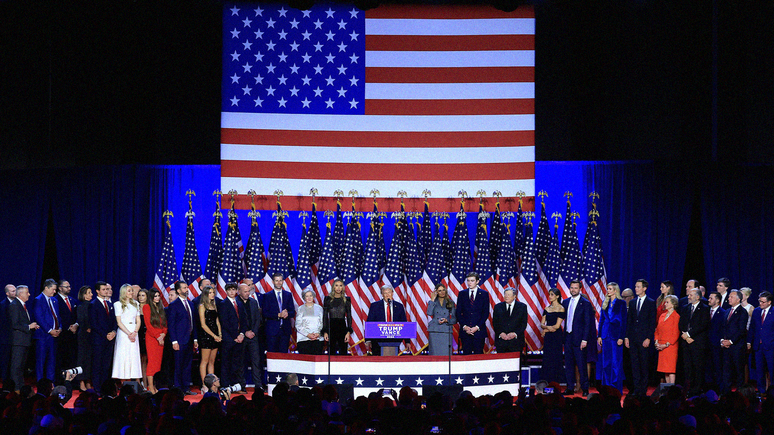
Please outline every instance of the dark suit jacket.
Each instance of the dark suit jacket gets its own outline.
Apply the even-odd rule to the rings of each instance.
[[[62,330],[65,331],[69,329],[73,324],[77,323],[77,309],[78,301],[70,296],[62,296],[60,293],[57,293],[56,298],[59,308],[60,321]],[[65,297],[69,300],[71,308],[69,310],[67,305],[64,300]]]
[[[192,339],[197,340],[197,332],[194,324],[195,310],[192,303],[186,299],[182,298],[178,298],[168,306],[168,330],[171,343],[176,342],[181,345],[187,344]],[[188,313],[183,304],[188,304],[191,311],[190,319]]]
[[[720,347],[720,341],[722,338],[723,333],[723,329],[725,322],[725,317],[727,314],[725,310],[721,308],[718,308],[713,318],[711,316],[709,332],[708,335],[709,342],[711,347]],[[711,314],[711,307],[710,312]]]
[[[28,315],[20,300],[17,299],[10,303],[8,308],[9,324],[11,328],[11,337],[10,344],[14,346],[31,346],[31,341],[33,333],[29,326],[32,322],[31,316],[28,317]]]
[[[266,336],[273,336],[281,331],[286,334],[290,334],[291,330],[291,319],[295,318],[296,310],[292,295],[289,291],[283,290],[282,295],[282,307],[278,307],[278,301],[274,289],[261,295],[261,299],[260,304],[263,310],[262,314],[266,322]],[[288,318],[280,322],[277,316],[284,308],[288,313]],[[280,323],[283,325],[280,327]]]
[[[679,325],[679,329],[681,333],[687,332],[694,341],[691,345],[697,345],[700,347],[705,347],[709,341],[710,317],[710,310],[708,306],[699,302],[692,316],[691,313],[691,303],[685,306],[680,313]]]
[[[598,336],[604,339],[610,339],[617,340],[625,338],[626,328],[628,318],[626,303],[623,299],[612,299],[612,315],[605,309],[601,310],[599,326],[599,334]]]
[[[9,307],[11,303],[5,295],[2,295],[2,300],[0,300],[0,345],[9,345],[10,343],[12,330],[10,324],[11,326],[10,318],[8,312]]]
[[[464,326],[469,326],[471,327],[478,326],[481,332],[486,333],[486,322],[489,316],[490,303],[488,291],[478,288],[475,302],[471,302],[469,289],[465,289],[459,293],[457,307],[457,321],[461,328]]]
[[[34,334],[35,339],[44,339],[52,336],[47,332],[55,328],[54,318],[52,314],[45,295],[42,293],[35,298],[33,310],[33,317],[40,327]],[[59,321],[59,328],[62,328],[58,304],[59,302],[58,298],[55,296],[51,298],[51,303]]]
[[[582,341],[591,342],[591,328],[595,328],[592,319],[592,313],[593,309],[590,302],[582,296],[579,297],[573,316],[572,334],[566,333],[570,327],[569,323],[565,328],[565,342],[570,345],[576,347],[580,347]],[[564,308],[568,318],[567,322],[569,322],[569,309],[570,297],[562,302]]]
[[[258,334],[263,322],[262,315],[262,309],[257,301],[251,297],[246,302],[242,301],[245,307],[245,311],[247,315],[248,308],[250,314],[246,316],[246,320],[245,327],[245,331],[251,331],[257,335]],[[238,297],[237,299],[242,299]]]
[[[728,315],[728,310],[724,315],[724,325],[721,339],[726,339],[731,341],[734,345],[738,345],[743,342],[746,343],[746,331],[748,316],[747,310],[738,305],[729,320]]]
[[[644,340],[648,339],[652,342],[654,338],[654,334],[657,321],[656,316],[656,304],[653,299],[646,297],[642,304],[639,314],[637,308],[638,297],[636,297],[629,302],[626,338],[630,339],[630,346],[636,344],[641,345]]]
[[[502,302],[495,305],[493,312],[493,327],[495,335],[495,345],[498,352],[522,352],[525,342],[524,335],[527,325],[527,308],[525,304],[514,300],[514,305],[512,311],[509,316],[506,302]],[[498,336],[502,333],[510,333],[513,332],[517,334],[516,339],[510,340],[503,340]]]
[[[117,322],[113,305],[111,301],[108,301],[108,307],[109,313],[106,313],[104,306],[101,300],[95,296],[90,303],[89,308],[89,319],[91,330],[91,337],[92,345],[103,346],[113,342],[106,339],[108,333],[117,329]]]
[[[239,314],[238,316],[231,301],[227,297],[219,302],[218,310],[221,326],[223,341],[233,342],[238,337],[240,333],[244,333],[248,330],[246,329],[247,317],[244,305],[239,297],[236,297],[236,303]]]
[[[728,297],[730,295],[730,291],[727,291],[724,299],[721,295],[722,307],[724,310],[728,310],[731,306],[729,302]]]
[[[370,305],[367,321],[370,322],[386,322],[384,300],[379,300]],[[407,320],[404,306],[393,299],[392,302],[392,306],[393,322],[406,322]]]
[[[767,351],[774,350],[774,315],[774,311],[770,307],[764,322],[761,322],[762,309],[758,306],[753,312],[748,333],[747,342],[751,344],[753,350],[757,351],[762,350]]]

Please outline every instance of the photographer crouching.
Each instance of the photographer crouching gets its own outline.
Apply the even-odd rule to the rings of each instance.
[[[211,373],[206,375],[203,381],[203,391],[205,391],[203,398],[213,397],[217,398],[220,402],[225,402],[229,401],[233,392],[241,390],[242,386],[238,384],[226,387],[221,387],[220,380],[216,375]]]

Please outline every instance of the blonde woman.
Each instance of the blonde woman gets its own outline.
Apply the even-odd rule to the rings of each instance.
[[[598,344],[602,350],[597,363],[597,378],[604,385],[612,386],[621,391],[623,390],[624,371],[623,360],[623,348],[627,319],[627,312],[626,303],[621,296],[620,286],[614,282],[610,282],[607,286],[606,296],[603,302],[600,314]]]
[[[129,284],[123,284],[120,289],[120,300],[114,303],[114,307],[118,330],[116,336],[112,373],[112,378],[124,380],[140,380],[142,375],[140,349],[139,342],[140,314],[138,304],[134,298],[135,289]]]
[[[666,311],[659,317],[654,336],[655,349],[659,352],[658,357],[658,365],[657,370],[664,374],[666,383],[675,383],[675,378],[678,350],[678,340],[680,336],[679,325],[679,314],[675,311],[679,303],[677,297],[673,295],[667,295],[664,304]]]

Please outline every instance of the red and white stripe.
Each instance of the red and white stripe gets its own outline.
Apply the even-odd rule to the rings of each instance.
[[[518,281],[514,278],[509,279],[509,285],[517,289],[517,300],[527,306],[528,321],[525,333],[525,339],[527,346],[530,351],[535,351],[541,349],[543,340],[541,335],[542,327],[541,328],[543,307],[536,294],[540,291],[538,284],[531,286],[523,279],[523,275],[519,275]]]
[[[221,112],[221,189],[243,192],[253,189],[260,195],[272,195],[277,186],[282,186],[285,196],[306,196],[313,185],[321,192],[334,192],[344,182],[347,188],[365,192],[375,189],[385,192],[406,191],[410,197],[420,197],[426,188],[437,198],[455,197],[460,189],[511,192],[524,191],[528,197],[534,196],[534,109],[535,21],[533,8],[523,7],[513,12],[502,12],[488,6],[383,5],[366,12],[365,63],[366,70],[364,115],[306,115]]]
[[[494,348],[494,344],[495,336],[493,326],[493,311],[496,304],[503,301],[501,293],[497,291],[497,285],[493,274],[489,279],[479,284],[480,288],[487,291],[490,296],[490,303],[489,316],[486,323],[487,333],[487,338],[485,344],[485,353],[491,352]]]

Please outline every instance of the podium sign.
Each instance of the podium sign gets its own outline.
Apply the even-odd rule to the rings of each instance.
[[[416,338],[416,330],[417,326],[415,322],[365,322],[365,338],[371,340],[390,340],[394,339],[401,340],[405,339],[410,340]]]

